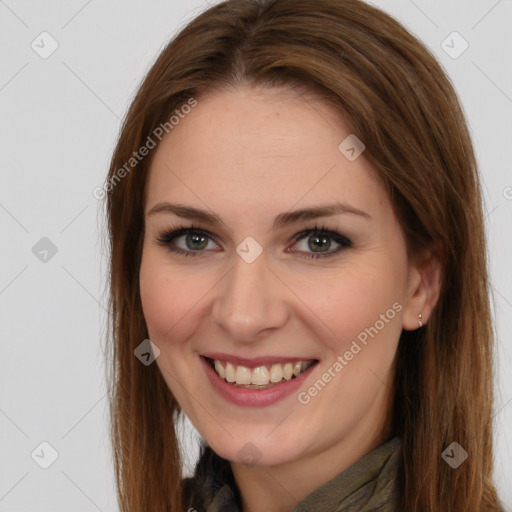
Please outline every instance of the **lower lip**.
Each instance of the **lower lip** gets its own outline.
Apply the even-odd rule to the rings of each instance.
[[[200,357],[202,363],[205,368],[206,373],[213,386],[222,397],[237,405],[257,407],[271,405],[281,400],[290,395],[298,389],[318,362],[315,362],[300,375],[288,381],[283,381],[265,389],[251,389],[232,385],[221,378],[204,357]]]

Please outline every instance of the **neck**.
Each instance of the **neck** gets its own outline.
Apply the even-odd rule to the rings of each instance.
[[[231,463],[233,474],[238,488],[240,492],[243,512],[288,512],[307,496],[337,475],[349,468],[368,453],[388,440],[391,432],[389,425],[385,425],[380,434],[375,435],[375,429],[370,424],[366,429],[361,426],[352,430],[350,435],[344,437],[333,446],[331,445],[326,449],[275,467],[263,467],[249,466],[238,463]]]

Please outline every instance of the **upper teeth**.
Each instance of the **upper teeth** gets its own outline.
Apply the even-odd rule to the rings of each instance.
[[[219,376],[228,382],[243,385],[267,385],[271,382],[276,383],[284,379],[289,380],[294,376],[296,377],[311,365],[314,361],[305,361],[291,362],[283,364],[276,363],[268,366],[260,366],[252,369],[241,365],[236,366],[229,362],[222,363],[218,360],[214,360],[214,367]]]

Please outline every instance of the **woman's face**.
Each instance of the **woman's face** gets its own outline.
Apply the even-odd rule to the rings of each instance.
[[[141,298],[150,338],[161,351],[156,363],[180,405],[207,443],[221,456],[232,461],[273,466],[315,456],[343,446],[367,446],[382,436],[392,384],[392,364],[402,328],[412,328],[420,311],[413,311],[409,299],[418,281],[407,259],[404,236],[385,190],[352,138],[340,145],[351,133],[338,113],[320,100],[284,90],[243,88],[203,96],[160,143],[152,160],[145,198],[145,234],[140,275]],[[195,230],[157,243],[171,231],[194,226]]]

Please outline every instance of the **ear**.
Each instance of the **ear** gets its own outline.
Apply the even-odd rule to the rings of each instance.
[[[420,328],[419,319],[424,326],[427,322],[439,298],[442,284],[442,266],[438,259],[429,251],[418,259],[410,266],[407,286],[407,290],[402,318],[402,326],[404,330],[414,330]],[[421,313],[421,320],[419,316]]]

